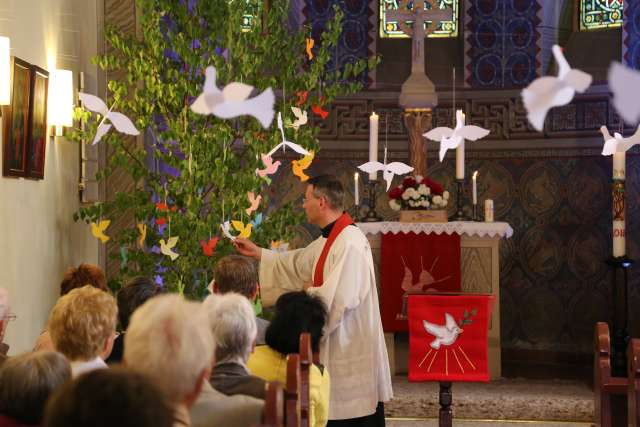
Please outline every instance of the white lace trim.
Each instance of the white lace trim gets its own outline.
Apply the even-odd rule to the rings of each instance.
[[[456,221],[444,223],[410,223],[382,221],[384,222],[362,223],[357,223],[357,226],[366,234],[391,233],[395,234],[412,232],[429,234],[434,233],[438,235],[445,233],[449,235],[455,233],[460,235],[484,237],[503,237],[510,238],[513,234],[513,230],[509,224],[505,222],[478,222]]]

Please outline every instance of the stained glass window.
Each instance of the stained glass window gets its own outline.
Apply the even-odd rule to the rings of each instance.
[[[253,25],[254,17],[259,13],[258,8],[255,4],[251,4],[250,0],[247,0],[244,12],[242,18],[242,22],[241,27],[243,31],[250,31]]]
[[[623,6],[624,0],[580,0],[580,29],[584,30],[603,29],[622,26],[623,18]]]
[[[386,18],[386,11],[391,10],[397,10],[399,7],[399,0],[379,0],[380,8],[380,36],[384,38],[405,38],[409,37],[399,28],[398,22]],[[436,0],[440,9],[453,9],[453,21],[444,21],[438,24],[438,28],[427,37],[456,37],[458,32],[459,0]],[[407,2],[407,10],[413,10],[413,1]],[[425,1],[425,7],[430,7],[429,3]],[[431,23],[424,23],[426,28]]]

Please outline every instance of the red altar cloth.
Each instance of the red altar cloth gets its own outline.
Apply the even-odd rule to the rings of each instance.
[[[381,313],[384,332],[408,331],[406,316],[406,298],[409,292],[435,291],[444,292],[459,292],[461,288],[460,255],[460,238],[458,234],[447,235],[405,233],[391,234],[393,233],[382,234],[381,247],[380,276],[381,280]]]
[[[493,295],[459,295],[410,295],[408,299],[409,329],[409,381],[452,381],[489,382],[488,359],[488,331]]]

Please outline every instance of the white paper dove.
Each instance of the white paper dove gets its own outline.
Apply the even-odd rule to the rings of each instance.
[[[295,121],[291,124],[286,127],[293,128],[297,131],[299,127],[308,123],[308,115],[306,110],[303,110],[298,107],[292,105],[291,109],[294,114],[296,117]]]
[[[275,113],[273,108],[275,100],[275,97],[271,88],[267,89],[260,94],[252,98],[248,98],[255,87],[243,83],[235,82],[229,83],[221,90],[217,87],[216,80],[217,73],[215,67],[209,65],[205,72],[205,81],[203,91],[191,105],[191,110],[198,114],[207,115],[212,114],[223,119],[228,119],[244,115],[249,115],[255,117],[265,129],[269,127],[273,119]]]
[[[388,164],[384,164],[376,161],[373,162],[367,162],[359,166],[358,165],[358,169],[368,173],[376,172],[382,170],[383,172],[383,177],[387,183],[387,192],[391,185],[394,175],[402,175],[411,172],[414,168],[403,163],[399,162],[393,162]]]
[[[280,112],[278,112],[277,120],[277,124],[282,136],[282,142],[276,145],[267,155],[267,156],[271,157],[277,150],[281,148],[285,151],[287,146],[292,149],[296,152],[305,155],[305,156],[311,154],[301,146],[297,144],[287,140],[286,139],[283,127],[282,117]]]
[[[640,104],[638,100],[640,96],[640,72],[635,71],[615,61],[611,63],[608,74],[609,86],[613,94],[613,104],[617,112],[627,123],[636,124],[640,119]]]
[[[532,126],[539,131],[543,131],[544,121],[547,113],[552,107],[566,105],[573,99],[576,91],[580,93],[584,92],[590,85],[592,81],[592,76],[580,70],[572,69],[563,55],[562,50],[559,45],[553,45],[552,51],[558,67],[558,77],[549,76],[541,77],[536,79],[526,88],[522,92],[523,103],[527,111],[527,116]]]
[[[605,141],[603,146],[602,155],[607,156],[612,155],[616,152],[625,152],[630,149],[634,145],[640,143],[640,125],[632,137],[624,138],[619,132],[615,132],[613,137],[609,132],[606,126],[602,126],[600,129]]]
[[[104,102],[98,97],[90,94],[79,92],[79,98],[85,108],[91,111],[101,114],[103,117],[99,124],[94,138],[92,144],[98,143],[105,134],[110,130],[113,125],[119,132],[130,135],[138,135],[139,132],[131,120],[122,113],[111,111]],[[105,123],[108,119],[109,123]]]
[[[456,125],[454,129],[446,127],[437,127],[423,134],[423,136],[431,140],[440,142],[439,158],[442,163],[447,150],[455,148],[464,140],[469,140],[474,141],[486,137],[490,132],[490,131],[481,127],[473,125],[465,125],[465,118],[463,112],[460,110],[456,110]]]
[[[437,338],[429,344],[433,349],[438,350],[442,345],[447,346],[452,345],[456,340],[459,334],[463,332],[463,331],[457,324],[454,318],[449,313],[445,313],[445,325],[442,326],[428,322],[423,319],[423,328],[430,334]]]
[[[230,233],[231,226],[230,221],[226,221],[222,224],[221,225],[221,229],[225,237],[226,237],[232,241],[235,241],[236,239],[237,238]]]
[[[179,254],[174,251],[174,249],[179,239],[179,236],[172,236],[174,237],[169,237],[166,242],[164,239],[160,239],[159,244],[160,242],[161,253],[169,257],[173,261],[179,257]]]

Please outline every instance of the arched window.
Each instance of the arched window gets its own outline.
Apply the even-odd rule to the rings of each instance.
[[[623,21],[623,8],[624,0],[580,0],[580,30],[588,30],[612,28],[621,26]]]
[[[401,31],[397,22],[387,19],[386,11],[391,10],[398,10],[400,0],[379,0],[380,12],[380,36],[383,38],[407,38],[408,36]],[[459,7],[459,0],[437,0],[440,9],[453,9],[453,20],[441,22],[436,30],[427,37],[456,37],[458,33]],[[408,1],[408,9],[411,10],[413,6],[413,1]],[[426,22],[425,28],[430,24]],[[424,5],[430,5],[426,1]]]

